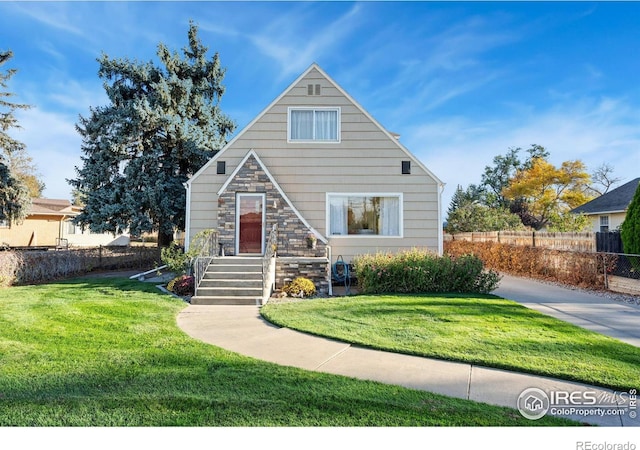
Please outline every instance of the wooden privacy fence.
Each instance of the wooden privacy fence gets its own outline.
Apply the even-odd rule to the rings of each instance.
[[[52,251],[25,251],[1,252],[0,257],[0,263],[4,268],[5,275],[4,284],[23,284],[38,283],[67,277],[80,275],[99,270],[151,268],[160,263],[160,250],[156,247],[106,247],[102,247]]]
[[[492,232],[477,232],[449,234],[444,234],[444,241],[451,241],[484,242],[492,242],[510,245],[543,248],[557,250],[561,250],[585,252],[596,252],[596,233],[590,232],[575,233],[561,232],[512,231],[494,231]]]

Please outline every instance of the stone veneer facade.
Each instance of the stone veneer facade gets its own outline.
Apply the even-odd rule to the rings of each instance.
[[[223,246],[227,256],[234,255],[236,246],[236,203],[237,193],[265,193],[265,203],[266,239],[274,224],[277,224],[278,237],[277,242],[277,252],[278,260],[276,272],[276,287],[280,288],[297,276],[303,276],[312,279],[320,292],[327,292],[330,278],[329,261],[326,256],[326,245],[318,238],[315,248],[309,248],[306,240],[307,234],[312,233],[281,194],[256,158],[251,154],[218,198],[218,225],[219,233],[218,240]],[[296,263],[291,257],[297,257],[301,260]],[[281,262],[280,257],[285,257],[286,262]]]
[[[297,277],[302,277],[310,279],[315,284],[317,292],[321,294],[327,294],[329,291],[329,285],[330,275],[328,258],[323,257],[315,258],[289,257],[279,257],[276,261],[276,290],[280,290],[287,284]]]

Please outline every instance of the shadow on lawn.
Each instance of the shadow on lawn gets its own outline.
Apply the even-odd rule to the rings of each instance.
[[[110,289],[114,291],[129,292],[137,292],[167,297],[167,295],[158,289],[154,283],[148,283],[130,279],[121,275],[115,275],[111,276],[86,276],[49,283],[52,285],[58,285],[63,289],[101,290],[106,293],[105,289]]]

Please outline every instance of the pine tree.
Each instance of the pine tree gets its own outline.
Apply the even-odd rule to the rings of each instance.
[[[191,23],[188,34],[189,46],[182,49],[182,55],[170,52],[164,44],[159,43],[157,55],[163,67],[158,67],[153,62],[143,63],[126,59],[112,59],[103,54],[98,60],[100,65],[99,76],[103,79],[110,105],[91,108],[89,117],[80,117],[77,129],[83,139],[83,166],[76,169],[78,176],[69,182],[84,200],[84,210],[76,219],[77,223],[89,226],[92,231],[120,233],[128,231],[134,235],[155,231],[159,233],[158,246],[166,246],[171,242],[174,231],[185,227],[185,191],[183,184],[192,175],[225,144],[236,125],[220,110],[220,102],[225,90],[222,84],[225,72],[216,53],[211,60],[207,59],[207,48],[202,45],[197,35],[197,26]]]
[[[14,113],[17,109],[29,109],[28,105],[13,103],[7,100],[15,94],[5,91],[8,87],[8,82],[15,73],[17,69],[9,69],[5,73],[0,72],[0,220],[5,221],[10,225],[14,222],[19,222],[26,217],[27,211],[30,205],[30,200],[24,180],[25,173],[16,172],[16,161],[31,160],[26,154],[26,146],[13,138],[7,133],[13,128],[20,128]],[[0,52],[0,67],[13,57],[13,53],[10,51]]]
[[[31,202],[26,188],[22,182],[14,177],[9,170],[8,166],[4,163],[0,156],[0,220],[10,226],[14,223],[20,223],[26,216]]]
[[[620,228],[621,236],[624,252],[630,254],[640,255],[640,184],[635,192],[634,196],[627,210],[625,218]],[[640,265],[637,262],[636,265]]]

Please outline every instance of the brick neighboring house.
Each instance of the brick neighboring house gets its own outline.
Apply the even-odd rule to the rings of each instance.
[[[604,232],[613,231],[619,228],[626,216],[626,212],[640,183],[640,178],[636,178],[572,210],[571,212],[577,214],[583,214],[591,219],[593,232]]]
[[[25,220],[19,224],[13,224],[10,228],[6,222],[0,222],[0,245],[7,247],[57,247],[78,246],[121,245],[128,245],[129,237],[125,235],[117,236],[110,234],[100,234],[92,233],[88,230],[82,230],[70,222],[82,209],[73,205],[67,200],[61,199],[32,198],[32,204]]]
[[[218,242],[224,247],[225,255],[256,257],[264,255],[267,236],[275,223],[278,230],[277,254],[279,271],[287,265],[287,275],[277,274],[280,285],[299,273],[311,274],[320,290],[327,290],[329,269],[339,256],[348,264],[356,255],[381,251],[395,252],[418,247],[442,253],[441,198],[443,183],[391,133],[384,128],[316,64],[312,65],[288,87],[187,182],[186,229],[186,245],[198,232],[208,229],[218,230]],[[305,241],[310,234],[316,238],[316,245],[311,249]]]

